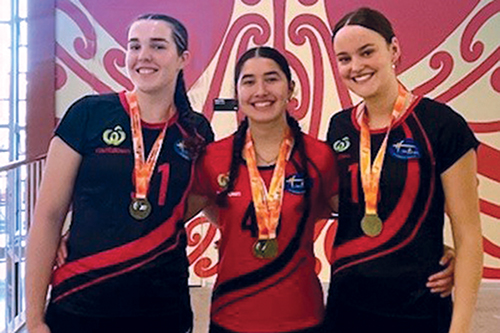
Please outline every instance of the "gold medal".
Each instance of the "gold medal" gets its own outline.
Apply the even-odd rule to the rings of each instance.
[[[361,227],[363,231],[366,235],[370,237],[374,237],[378,236],[381,232],[383,227],[382,221],[378,216],[377,214],[366,214],[361,221]]]
[[[266,239],[258,240],[254,245],[253,250],[255,257],[262,259],[270,259],[275,258],[278,254],[278,244],[277,240],[275,238],[271,239]]]
[[[129,206],[129,212],[132,217],[137,220],[142,220],[147,218],[150,214],[152,210],[152,206],[146,198],[134,198]]]

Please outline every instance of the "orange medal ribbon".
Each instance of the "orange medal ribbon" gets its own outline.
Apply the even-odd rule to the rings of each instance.
[[[362,183],[365,199],[365,216],[361,223],[363,231],[369,236],[374,237],[380,234],[382,227],[382,223],[377,213],[377,205],[379,189],[379,183],[390,131],[394,122],[409,105],[412,100],[412,96],[400,82],[398,88],[398,96],[395,103],[392,114],[384,139],[371,166],[371,144],[370,133],[365,105],[364,102],[358,105],[356,112],[361,129],[360,138],[360,170]]]
[[[151,213],[151,206],[147,199],[147,195],[151,178],[159,156],[163,143],[168,123],[166,122],[161,132],[154,143],[146,161],[145,159],[144,146],[141,123],[140,113],[136,92],[126,92],[126,98],[130,108],[131,122],[131,128],[133,143],[134,163],[135,196],[129,208],[130,214],[135,218],[139,220],[145,219]]]
[[[285,167],[293,146],[293,140],[289,128],[287,128],[283,140],[281,144],[279,153],[273,173],[270,186],[268,191],[258,171],[254,145],[251,137],[250,130],[247,131],[244,151],[248,169],[252,194],[252,198],[255,209],[259,231],[259,240],[276,239],[276,232],[281,212],[285,175]]]

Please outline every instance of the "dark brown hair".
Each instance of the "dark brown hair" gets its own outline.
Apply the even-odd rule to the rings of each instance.
[[[346,26],[351,25],[357,25],[374,31],[380,34],[385,40],[389,44],[391,43],[393,38],[395,35],[393,28],[389,20],[380,12],[376,10],[366,7],[362,7],[347,14],[341,19],[337,23],[334,27],[332,33],[332,41],[339,30]]]

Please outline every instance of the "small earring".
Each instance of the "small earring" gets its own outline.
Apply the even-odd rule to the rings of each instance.
[[[394,69],[396,69],[396,64],[394,63],[392,63],[392,69],[396,70]]]

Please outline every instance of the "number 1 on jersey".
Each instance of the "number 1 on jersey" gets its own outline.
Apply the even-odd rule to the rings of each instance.
[[[351,165],[350,165],[348,169],[351,176],[350,178],[351,184],[350,189],[351,187],[351,199],[353,203],[359,203],[359,188],[358,184],[359,178],[359,163],[355,163]]]

